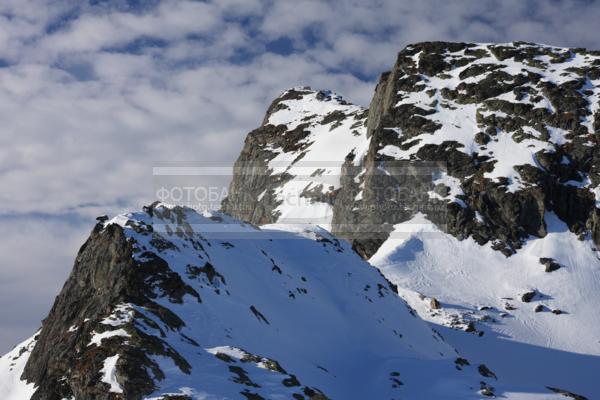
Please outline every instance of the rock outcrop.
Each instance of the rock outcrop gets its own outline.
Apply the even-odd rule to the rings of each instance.
[[[566,49],[521,42],[501,45],[484,45],[464,43],[426,42],[408,46],[400,52],[392,70],[382,75],[367,113],[337,102],[339,109],[313,113],[314,108],[336,100],[305,89],[287,91],[270,107],[262,127],[251,133],[237,162],[229,197],[223,206],[226,211],[254,223],[277,222],[288,213],[280,207],[282,187],[296,176],[289,167],[310,153],[310,148],[327,139],[327,132],[313,133],[318,123],[331,123],[331,129],[347,129],[346,140],[338,141],[338,149],[322,160],[334,163],[339,178],[330,191],[320,187],[318,202],[333,205],[328,221],[334,233],[351,240],[361,256],[370,257],[387,237],[393,226],[421,212],[445,231],[461,239],[471,236],[481,244],[492,242],[495,248],[510,257],[528,236],[544,237],[548,231],[543,218],[547,212],[554,212],[578,235],[591,234],[600,245],[600,229],[596,196],[600,182],[597,139],[600,134],[600,53],[583,49]],[[290,124],[284,116],[288,110],[310,109],[303,120]],[[263,160],[286,160],[281,171]],[[253,162],[262,166],[260,178],[253,177]],[[353,128],[361,142],[351,141]],[[246,207],[252,212],[240,213],[234,209]],[[250,195],[251,201],[241,200],[243,194]]]

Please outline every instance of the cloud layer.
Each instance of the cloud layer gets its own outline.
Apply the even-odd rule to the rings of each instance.
[[[9,236],[0,245],[0,353],[35,330],[69,271],[76,250],[98,214],[136,208],[152,200],[152,166],[162,161],[203,161],[230,164],[238,154],[246,133],[258,125],[269,102],[285,88],[300,85],[334,89],[352,102],[368,105],[377,76],[393,64],[397,51],[409,43],[427,40],[497,41],[528,40],[564,46],[600,48],[600,39],[595,28],[600,17],[600,3],[591,1],[404,1],[392,0],[358,1],[288,0],[150,1],[108,1],[4,0],[0,5],[0,122],[0,225]]]

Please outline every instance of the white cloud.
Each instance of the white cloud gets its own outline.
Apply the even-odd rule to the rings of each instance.
[[[2,227],[12,235],[0,245],[1,304],[16,304],[13,315],[0,315],[1,321],[23,316],[0,326],[0,352],[25,332],[34,330],[70,268],[77,245],[92,225],[94,215],[135,207],[153,201],[151,167],[158,161],[198,160],[231,164],[239,152],[247,132],[258,126],[271,99],[287,87],[302,85],[333,89],[352,101],[368,106],[378,74],[392,65],[399,50],[410,42],[428,40],[505,41],[521,39],[564,45],[600,48],[600,39],[594,29],[600,17],[600,3],[584,1],[416,1],[226,0],[204,2],[168,0],[146,9],[129,9],[125,0],[106,1],[96,6],[79,2],[47,0],[7,0],[0,2],[0,216]],[[287,56],[266,52],[270,42],[283,38],[292,40],[293,53]],[[37,217],[33,213],[78,215],[77,224]],[[44,288],[33,297],[29,288]],[[48,279],[53,279],[51,286],[42,284]]]
[[[59,291],[72,267],[76,252],[83,243],[86,234],[90,231],[90,227],[67,218],[50,218],[38,216],[26,216],[18,218],[0,217],[0,224],[3,228],[3,235],[0,244],[0,313],[0,353],[4,352],[35,332],[50,309],[52,301]],[[56,248],[59,244],[60,250]]]

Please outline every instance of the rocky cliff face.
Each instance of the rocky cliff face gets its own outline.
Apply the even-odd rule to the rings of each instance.
[[[114,395],[106,389],[107,383],[97,378],[107,359],[114,354],[119,354],[119,365],[123,371],[131,371],[136,373],[123,373],[119,376],[128,398],[138,398],[154,390],[153,377],[164,376],[157,363],[149,357],[156,356],[170,358],[183,371],[189,370],[190,366],[168,343],[156,336],[149,336],[136,319],[153,321],[166,329],[177,330],[183,326],[183,321],[167,308],[155,301],[159,293],[175,303],[181,303],[186,295],[199,298],[198,293],[169,268],[168,264],[155,253],[134,249],[134,241],[126,236],[122,227],[116,224],[110,224],[105,227],[100,222],[80,250],[71,274],[44,323],[23,374],[24,380],[36,383],[37,389],[31,399],[48,400],[68,398],[115,399]],[[143,234],[152,235],[151,226],[131,222],[129,226]],[[158,236],[153,235],[156,244],[168,244]],[[144,314],[136,312],[132,304],[144,310]]]
[[[333,206],[337,193],[340,189],[340,174],[346,155],[366,141],[366,109],[350,104],[331,91],[315,91],[306,87],[287,90],[271,104],[260,127],[248,134],[242,151],[234,167],[234,178],[231,183],[228,197],[223,203],[223,210],[236,217],[255,224],[306,222],[306,216],[328,227],[331,221]]]
[[[526,43],[484,45],[460,43],[428,42],[409,46],[399,53],[395,67],[380,78],[364,123],[356,126],[360,143],[351,140],[350,128],[340,125],[337,129],[347,129],[346,139],[326,161],[343,163],[338,184],[330,195],[334,206],[329,215],[334,233],[354,240],[355,247],[365,257],[372,255],[386,238],[393,225],[407,220],[422,210],[424,197],[430,207],[428,217],[457,238],[472,237],[481,244],[490,242],[507,256],[514,253],[528,236],[544,237],[547,232],[544,222],[545,211],[555,212],[578,235],[589,233],[600,243],[596,195],[599,181],[597,136],[600,132],[600,53],[581,49],[565,49]],[[263,126],[249,135],[244,149],[238,160],[226,210],[255,223],[280,219],[276,210],[255,216],[235,212],[234,208],[244,206],[238,200],[240,193],[267,193],[258,203],[273,204],[278,200],[278,187],[292,178],[289,169],[276,170],[267,163],[263,170],[273,182],[268,186],[247,177],[251,171],[244,165],[265,158],[256,152],[261,148],[273,157],[302,160],[306,148],[296,148],[294,142],[314,146],[322,139],[307,132],[300,140],[289,131],[298,126],[280,118],[282,108],[299,109],[307,104],[305,95],[291,90],[276,100],[268,113]],[[381,188],[411,188],[411,198],[397,205],[381,195]],[[348,114],[328,110],[306,118],[304,128]],[[404,161],[421,162],[414,171],[404,168],[400,174],[392,170]],[[284,147],[265,132],[280,132],[277,140],[286,140]],[[423,170],[430,175],[429,184],[423,180]],[[370,234],[355,237],[362,229]]]

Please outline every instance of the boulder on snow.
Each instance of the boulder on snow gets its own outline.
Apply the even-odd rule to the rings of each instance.
[[[485,385],[485,382],[482,382],[480,390],[480,394],[487,397],[494,398],[496,397],[494,392],[494,388],[489,386]]]
[[[465,329],[465,332],[476,332],[476,330],[475,325],[473,321],[470,321]]]
[[[481,375],[485,377],[497,379],[497,378],[496,374],[489,369],[485,364],[480,364],[478,367],[478,371],[480,374]]]
[[[468,366],[470,365],[469,361],[466,359],[461,357],[457,357],[455,360],[456,367],[459,369],[461,369],[461,367]]]
[[[521,295],[521,301],[525,303],[529,303],[530,302],[534,299],[537,294],[537,291],[533,290],[531,290]]]
[[[540,264],[544,265],[545,267],[545,272],[552,272],[557,270],[561,268],[561,265],[552,258],[543,257],[539,259]]]
[[[431,309],[440,309],[441,307],[441,305],[439,301],[435,298],[431,298],[430,305]]]

